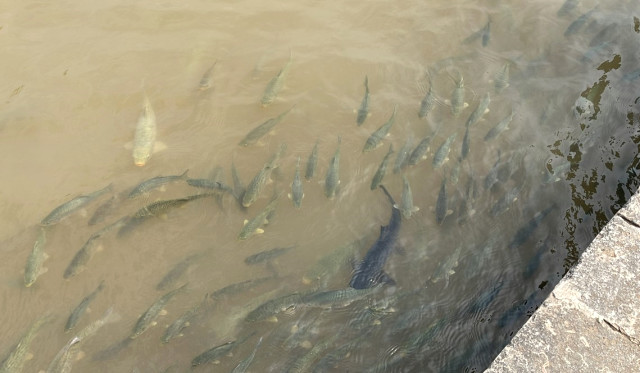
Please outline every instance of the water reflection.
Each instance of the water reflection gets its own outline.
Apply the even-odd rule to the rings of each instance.
[[[57,357],[87,355],[72,364],[76,371],[183,371],[208,369],[262,371],[482,371],[578,259],[581,252],[638,187],[640,139],[638,132],[638,3],[630,1],[526,3],[493,0],[480,4],[471,1],[348,4],[315,2],[157,5],[11,3],[12,13],[0,18],[8,58],[2,59],[4,100],[0,110],[0,163],[7,176],[0,195],[0,311],[0,354],[25,371],[43,370]],[[387,242],[391,207],[377,185],[385,185],[403,213],[393,248],[369,269],[365,290],[348,287],[354,272],[375,242]],[[138,116],[151,105],[157,124],[157,140],[168,147],[147,157],[144,167],[136,167],[125,144],[132,141]],[[44,232],[38,223],[57,206],[110,184],[111,189],[60,218]],[[64,333],[65,321],[82,300],[99,287],[95,296],[70,333]],[[34,359],[11,347],[26,338]],[[305,180],[291,190],[293,178],[299,179],[304,166]]]

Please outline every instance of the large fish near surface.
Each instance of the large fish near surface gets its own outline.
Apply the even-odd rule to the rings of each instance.
[[[389,149],[382,161],[372,180],[370,187],[371,190],[375,190],[381,183],[386,173],[387,165],[393,152],[393,147],[390,143]]]
[[[357,117],[357,122],[358,126],[362,125],[367,117],[368,116],[369,98],[368,76],[365,76],[364,87],[365,85],[365,94],[363,98],[359,110],[358,108]]]
[[[318,157],[318,140],[317,140],[308,158],[306,166],[305,175],[305,180],[310,181],[313,177],[314,176],[317,165]]]
[[[265,107],[273,102],[284,85],[284,81],[289,69],[292,62],[292,55],[290,52],[290,57],[287,63],[278,73],[275,77],[270,80],[265,89],[261,102],[262,106]]]
[[[302,183],[300,176],[300,156],[297,159],[294,177],[291,187],[291,192],[289,196],[293,203],[295,208],[300,208],[302,199],[304,195]]]
[[[378,147],[381,143],[382,139],[387,135],[391,128],[394,123],[397,109],[397,105],[393,108],[393,112],[389,120],[373,133],[367,140],[363,149],[363,153],[371,151]]]
[[[145,95],[143,107],[143,110],[139,118],[135,129],[132,154],[135,166],[144,166],[150,158],[154,149],[157,130],[156,117],[148,97]]]
[[[394,283],[384,272],[383,267],[398,237],[401,224],[401,213],[399,209],[392,207],[396,204],[392,197],[384,186],[380,184],[380,187],[387,196],[390,202],[392,214],[389,223],[385,226],[381,226],[380,235],[377,240],[367,253],[364,258],[358,265],[351,279],[349,284],[352,288],[359,289],[370,288],[381,282],[385,282]]]
[[[112,190],[112,186],[110,183],[108,186],[92,193],[76,197],[69,201],[57,207],[42,220],[40,224],[43,226],[47,226],[56,224],[66,217],[106,193]]]
[[[19,341],[13,348],[2,362],[0,365],[0,373],[5,373],[22,372],[25,363],[27,359],[27,356],[31,343],[43,325],[48,322],[53,318],[51,314],[40,317],[33,323]]]
[[[275,210],[278,197],[274,197],[268,205],[251,220],[245,220],[244,225],[240,232],[238,236],[238,240],[243,240],[247,239],[256,233],[261,233],[265,232],[260,228],[264,225],[268,223],[268,216]]]

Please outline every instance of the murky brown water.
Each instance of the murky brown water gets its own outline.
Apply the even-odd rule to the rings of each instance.
[[[56,317],[34,337],[25,371],[43,371],[75,333],[113,307],[116,320],[79,344],[87,356],[74,364],[74,371],[188,371],[193,357],[214,346],[255,333],[230,356],[223,356],[217,370],[229,371],[251,352],[261,335],[264,340],[249,371],[284,371],[304,366],[297,359],[308,356],[317,371],[481,371],[576,260],[578,255],[637,188],[638,150],[638,79],[640,6],[634,1],[605,1],[573,35],[563,35],[571,23],[597,4],[586,0],[565,15],[558,16],[562,1],[513,2],[497,1],[368,2],[183,2],[179,5],[147,2],[6,2],[0,14],[0,72],[0,166],[4,176],[0,196],[0,350],[4,357],[36,318],[49,313]],[[403,221],[399,241],[384,269],[397,283],[343,309],[298,308],[278,316],[278,323],[242,321],[248,311],[272,297],[313,289],[300,279],[319,258],[356,238],[365,241],[357,255],[362,258],[389,219],[390,207],[382,192],[368,187],[391,142],[396,153],[410,137],[414,146],[426,135],[433,136],[427,160],[393,174],[394,153],[383,183],[399,203],[402,193],[402,173],[410,180],[417,214]],[[245,186],[283,142],[288,147],[259,200],[244,212],[229,193],[220,204],[213,198],[198,199],[138,226],[124,237],[106,233],[84,271],[67,280],[62,275],[75,254],[95,231],[149,204],[202,192],[180,181],[132,201],[125,197],[135,185],[154,176],[187,173],[191,178],[206,178],[220,165],[228,182],[233,161]],[[77,196],[111,185],[117,200],[103,223],[88,227],[89,216],[111,196],[106,195],[47,230],[45,271],[30,288],[24,287],[24,267],[39,232],[39,222],[55,207]],[[155,286],[174,265],[193,253],[203,253],[173,287],[189,284],[166,305],[167,315],[122,350],[98,360],[99,354],[129,336],[139,316],[164,293]],[[157,141],[167,145],[143,167],[134,167],[130,144],[146,93],[157,116]],[[275,273],[279,276],[225,300],[209,301],[180,338],[160,343],[166,326],[218,288]],[[298,211],[287,198],[298,155],[303,166],[316,140],[320,143],[316,178],[304,184],[305,197]],[[254,217],[268,202],[274,192],[282,193],[275,214],[261,235],[237,241],[244,220]],[[466,120],[488,90],[491,96],[490,111],[470,128],[469,156],[460,163],[459,182],[450,180],[461,152]],[[324,176],[341,135],[340,188],[332,201],[324,196]],[[240,147],[237,143],[254,127],[296,105],[256,146]],[[268,82],[287,62],[291,53],[292,64],[277,100],[265,108],[259,103]],[[72,333],[62,332],[68,315],[103,280],[105,285]],[[390,134],[374,152],[361,152],[369,135],[388,120],[397,104],[397,114]],[[243,259],[266,249],[296,245],[269,265],[246,266]],[[464,77],[465,101],[470,105],[456,118],[448,105],[459,72]],[[423,120],[416,115],[428,86],[427,68],[435,69],[431,77],[438,104]],[[443,177],[447,179],[449,214],[441,225],[436,223],[436,203]],[[548,206],[555,206],[523,242],[510,247],[518,231]],[[460,259],[449,279],[433,283],[430,279],[459,246]],[[370,116],[357,127],[355,115],[363,96],[365,74],[370,88]],[[431,162],[439,145],[456,133],[446,165],[435,169]],[[350,263],[345,263],[328,282],[327,290],[349,286]],[[483,141],[486,132],[514,110],[510,128],[491,141]],[[496,93],[494,76],[511,60],[509,87]],[[505,192],[520,191],[506,213],[490,214]],[[474,179],[478,190],[470,217],[460,205],[468,199],[467,186]],[[198,91],[198,81],[215,61],[211,90]],[[498,181],[489,191],[484,188],[485,178],[500,156]],[[582,96],[595,105],[588,114],[574,115],[576,100]],[[293,328],[312,324],[299,342],[285,343]],[[487,24],[491,18],[489,39],[464,40]],[[319,360],[337,350],[329,365]],[[544,182],[550,169],[557,170],[551,182]]]

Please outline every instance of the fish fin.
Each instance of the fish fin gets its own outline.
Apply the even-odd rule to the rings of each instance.
[[[278,318],[275,316],[271,316],[270,318],[266,319],[266,321],[271,322],[277,323],[278,322]]]
[[[486,111],[482,112],[485,114],[491,111],[490,110],[488,107],[487,109],[484,110]]]
[[[191,326],[190,325],[190,322],[188,321],[186,322],[185,322],[184,326],[187,327]]]
[[[167,149],[168,148],[167,145],[162,142],[156,141],[154,144],[153,148],[152,153],[155,153],[160,152]]]
[[[43,256],[44,260],[48,259],[50,256],[45,252],[43,252]]]
[[[264,233],[264,230],[260,228],[256,229],[255,233],[257,234],[261,234]]]
[[[161,316],[167,315],[168,312],[164,309],[162,309],[159,313],[159,315],[163,315]]]
[[[167,219],[168,221],[168,215],[166,214],[160,214],[158,217],[162,220],[166,221]]]
[[[83,359],[86,355],[87,354],[83,351],[79,351],[77,355],[76,356],[76,361]]]
[[[469,103],[465,102],[463,105],[463,109],[469,107]]]
[[[41,267],[38,273],[38,277],[39,276],[47,272],[48,270],[49,269],[45,267]]]
[[[154,326],[158,324],[156,323],[158,322],[154,321],[149,324],[152,326]]]
[[[449,270],[448,274],[451,275],[457,273],[452,269],[450,270]]]
[[[448,211],[447,209],[445,216],[447,216],[453,214],[454,211],[450,209]]]
[[[243,226],[247,224],[249,220],[245,219],[244,218],[243,225]]]
[[[305,276],[302,277],[302,282],[304,285],[308,285],[312,283],[312,280],[309,278]]]
[[[414,206],[411,211],[414,212],[416,212],[420,210],[419,207],[415,206]]]
[[[34,358],[34,354],[30,352],[27,352],[25,356],[25,360],[30,360]]]
[[[96,252],[100,252],[100,251],[104,250],[104,248],[102,244],[99,245],[95,248]]]
[[[288,193],[287,195],[289,199],[293,199],[293,197],[291,193]]]
[[[310,350],[313,346],[312,343],[308,340],[306,340],[300,343],[300,347],[301,347],[308,350],[309,348]]]
[[[377,279],[377,282],[386,284],[392,286],[396,285],[396,284],[395,280],[390,277],[386,272],[382,271],[381,271]]]

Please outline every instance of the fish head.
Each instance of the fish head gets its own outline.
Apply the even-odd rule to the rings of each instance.
[[[137,166],[141,167],[145,165],[149,159],[151,155],[147,152],[139,151],[135,151],[138,149],[135,149],[133,153],[134,163]]]

